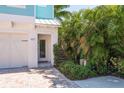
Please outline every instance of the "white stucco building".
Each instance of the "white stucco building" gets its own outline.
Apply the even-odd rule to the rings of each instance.
[[[11,68],[27,66],[30,68],[38,67],[38,63],[41,62],[51,62],[52,65],[54,65],[54,61],[53,46],[55,44],[58,42],[58,29],[59,23],[54,18],[54,7],[49,5],[47,6],[35,6],[31,5],[19,6],[2,6],[1,4],[0,9],[0,68]]]

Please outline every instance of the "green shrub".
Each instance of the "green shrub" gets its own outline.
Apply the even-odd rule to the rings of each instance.
[[[106,75],[108,73],[106,61],[103,62],[103,61],[90,60],[87,65],[90,69],[96,73],[98,74],[96,75]]]
[[[121,64],[120,60],[118,59],[120,58],[115,57],[111,57],[109,63],[108,61],[109,65],[109,69],[108,69],[111,73],[115,73],[118,72],[119,68],[120,70],[119,62]]]
[[[67,61],[59,65],[58,69],[67,77],[72,80],[76,80],[74,79],[78,80],[87,78],[96,76],[96,73],[92,71],[86,66],[85,67],[74,63],[73,61]]]
[[[117,74],[121,76],[122,77],[124,77],[124,59],[122,59],[118,64],[118,70]]]
[[[64,50],[62,50],[62,48],[58,45],[54,45],[54,65],[57,66],[61,63],[68,59],[68,57],[64,54]]]

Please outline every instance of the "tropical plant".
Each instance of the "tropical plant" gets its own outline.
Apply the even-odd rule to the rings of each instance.
[[[70,12],[65,9],[71,6],[67,5],[55,5],[54,8],[54,14],[56,15],[54,15],[56,19],[59,19],[57,20],[62,21],[62,19],[70,14]]]
[[[121,5],[115,6],[105,6],[101,5],[103,6],[97,6],[96,8],[90,9],[81,10],[78,12],[74,12],[70,15],[65,18],[62,22],[59,33],[59,43],[65,52],[69,55],[71,55],[75,62],[79,64],[79,62],[83,54],[83,58],[85,57],[88,61],[88,63],[89,69],[93,71],[99,75],[103,75],[110,73],[121,71],[123,70],[123,66],[121,70],[120,71],[119,64],[120,60],[124,58],[124,13],[124,6],[119,6]],[[122,63],[120,64],[123,64],[123,60]]]
[[[110,59],[113,57],[117,57],[123,56],[124,50],[124,43],[122,43],[124,40],[124,31],[123,33],[124,28],[121,26],[124,25],[124,17],[123,6],[99,6],[94,9],[90,10],[86,10],[83,17],[89,21],[89,25],[87,31],[86,30],[87,37],[87,41],[89,45],[88,58],[91,64],[95,65],[95,68],[93,69],[97,70],[100,66],[98,65],[102,64],[100,65],[105,64],[102,66],[107,66],[108,70],[113,71],[114,65],[112,61]]]
[[[59,41],[61,45],[61,47],[63,47],[68,54],[72,56],[72,57],[75,61],[75,62],[79,64],[81,56],[83,55],[82,45],[83,43],[81,42],[81,38],[83,34],[85,27],[84,29],[85,21],[84,19],[83,21],[82,12],[82,11],[78,12],[74,12],[63,21],[60,29],[59,34],[60,38],[59,36]]]
[[[58,68],[64,75],[65,73],[65,76],[72,80],[79,79],[77,80],[84,79],[92,77],[97,76],[97,74],[86,66],[82,66],[78,64],[74,64],[74,62],[70,60],[69,61],[65,61],[63,64],[62,62]]]

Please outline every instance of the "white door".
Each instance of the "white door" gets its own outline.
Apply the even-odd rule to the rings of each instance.
[[[1,33],[3,34],[0,33],[0,68],[7,68],[18,67],[27,66],[28,60],[28,54],[27,56],[28,52],[28,46],[27,35],[23,34],[5,34]]]

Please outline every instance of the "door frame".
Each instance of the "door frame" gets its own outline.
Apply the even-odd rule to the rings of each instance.
[[[38,61],[48,61],[48,51],[47,47],[48,45],[47,41],[47,37],[43,36],[42,36],[38,38]],[[40,40],[45,40],[45,58],[40,58]]]

